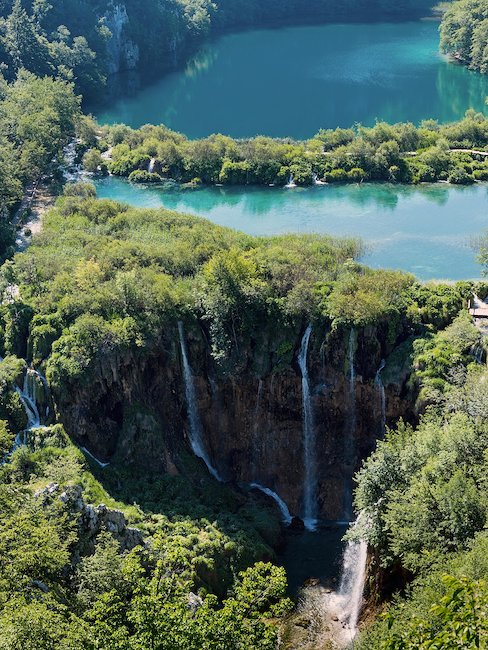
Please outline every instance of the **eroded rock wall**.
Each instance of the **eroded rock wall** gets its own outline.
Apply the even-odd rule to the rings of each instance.
[[[292,514],[302,514],[304,466],[302,380],[297,358],[302,332],[297,331],[288,351],[288,362],[276,363],[276,352],[279,342],[263,334],[259,342],[251,341],[241,345],[234,361],[223,370],[213,359],[205,332],[196,324],[186,329],[189,359],[192,366],[205,442],[212,463],[224,480],[239,483],[257,482],[277,492],[286,502]],[[90,383],[56,396],[59,415],[69,434],[100,459],[126,463],[149,470],[173,473],[187,473],[190,453],[187,410],[177,328],[156,343],[151,353],[133,353],[104,359],[95,369]],[[387,333],[370,327],[354,333],[354,381],[351,389],[349,330],[330,331],[325,328],[313,328],[308,357],[312,406],[315,419],[318,511],[322,518],[341,520],[344,516],[353,473],[373,448],[382,431],[381,398],[374,380],[382,358],[388,360],[397,342],[386,343]],[[407,373],[389,368],[386,390],[386,413],[388,422],[393,423],[400,417],[411,417],[413,401],[406,388]]]

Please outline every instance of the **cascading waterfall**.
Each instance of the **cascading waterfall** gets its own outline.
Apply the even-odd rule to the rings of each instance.
[[[316,523],[316,466],[315,431],[312,408],[307,361],[309,343],[312,327],[310,323],[304,333],[298,358],[298,362],[302,376],[303,427],[304,453],[304,521],[305,525],[308,530],[314,530]]]
[[[297,187],[296,186],[296,183],[294,182],[294,178],[293,174],[290,174],[288,181],[288,182],[285,186],[285,188],[289,188],[288,189]]]
[[[14,451],[20,447],[28,443],[29,433],[32,429],[41,427],[41,418],[38,403],[38,380],[46,387],[46,395],[48,394],[47,390],[47,381],[39,372],[32,368],[28,368],[24,376],[23,389],[15,385],[15,389],[18,394],[27,417],[27,427],[16,435],[12,451]]]
[[[156,159],[155,158],[151,158],[148,165],[148,173],[153,173],[155,168]]]
[[[325,184],[324,181],[320,180],[319,181],[318,174],[314,172],[312,175],[312,184],[317,186],[318,185],[323,185]]]
[[[183,369],[184,381],[189,423],[189,434],[191,447],[195,455],[203,460],[209,472],[216,480],[222,481],[216,470],[212,465],[204,446],[203,439],[201,422],[198,412],[197,400],[194,379],[191,367],[189,362],[183,324],[180,320],[178,326]]]
[[[352,520],[352,475],[356,461],[356,447],[355,438],[357,418],[356,413],[356,394],[355,346],[356,334],[354,328],[351,328],[349,336],[347,357],[348,361],[349,406],[349,412],[346,421],[346,428],[344,438],[344,462],[347,474],[345,479],[344,492],[344,519],[348,521]]]
[[[478,365],[482,365],[483,361],[483,357],[485,353],[485,349],[483,343],[479,341],[471,347],[470,352],[470,353],[474,358],[476,362]]]
[[[273,499],[277,504],[280,510],[282,517],[283,522],[288,525],[292,522],[292,517],[289,510],[287,505],[281,497],[275,492],[269,488],[263,486],[257,483],[251,483],[250,486],[252,488],[257,489]]]
[[[382,379],[382,372],[385,367],[385,360],[382,360],[380,366],[377,371],[375,377],[375,386],[378,397],[380,408],[380,417],[379,436],[381,439],[384,435],[386,430],[386,394],[384,385]]]

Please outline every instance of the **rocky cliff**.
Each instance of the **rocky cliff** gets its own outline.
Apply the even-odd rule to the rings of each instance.
[[[225,369],[215,363],[203,328],[193,322],[186,330],[188,353],[194,376],[198,411],[202,424],[204,442],[209,458],[223,480],[244,484],[256,482],[277,492],[286,502],[292,514],[303,514],[304,468],[302,378],[297,359],[303,332],[295,332],[295,338],[286,344],[264,332],[255,340],[243,342]],[[190,474],[207,471],[203,464],[194,460],[189,443],[189,422],[177,328],[155,344],[150,354],[132,353],[103,359],[94,370],[90,383],[72,388],[56,398],[58,413],[69,434],[101,460],[130,464],[151,471]],[[341,519],[348,514],[352,475],[363,458],[369,454],[384,430],[382,399],[376,377],[382,358],[386,359],[385,375],[386,419],[392,423],[413,413],[412,400],[406,388],[407,373],[398,361],[397,342],[387,343],[387,333],[370,327],[351,334],[349,330],[332,331],[317,326],[313,329],[307,358],[316,444],[317,490],[318,515],[328,519]]]

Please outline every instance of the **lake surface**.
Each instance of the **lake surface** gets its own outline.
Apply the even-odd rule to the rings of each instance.
[[[424,22],[361,24],[337,24],[252,31],[225,36],[209,44],[183,69],[165,76],[155,83],[111,103],[110,109],[95,111],[101,123],[123,122],[135,127],[148,123],[162,123],[195,139],[218,131],[238,138],[259,134],[308,138],[322,128],[349,127],[357,121],[369,126],[379,119],[393,122],[410,121],[417,123],[427,118],[449,121],[461,118],[468,107],[483,111],[488,90],[488,78],[446,61],[439,53],[438,22]]]
[[[208,187],[192,190],[137,186],[117,177],[109,177],[96,182],[99,197],[110,198],[141,207],[164,207],[182,212],[203,216],[215,223],[241,230],[253,235],[270,235],[291,232],[311,232],[362,237],[369,247],[363,261],[374,268],[395,268],[414,273],[419,279],[442,279],[458,280],[481,277],[471,242],[488,228],[488,184],[478,184],[468,187],[459,187],[442,184],[415,186],[401,186],[386,184],[340,185],[290,189],[278,188],[240,188]]]

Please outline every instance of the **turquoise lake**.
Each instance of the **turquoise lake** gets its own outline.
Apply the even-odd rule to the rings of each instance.
[[[117,177],[110,177],[96,182],[99,197],[116,199],[140,207],[164,207],[182,212],[203,216],[218,224],[238,229],[254,235],[269,235],[290,232],[311,232],[358,236],[366,242],[369,250],[362,261],[375,268],[385,267],[402,269],[413,273],[420,279],[445,279],[456,280],[480,277],[480,268],[477,264],[472,246],[473,240],[488,228],[488,185],[483,184],[467,187],[459,187],[442,184],[415,186],[400,186],[385,184],[341,185],[291,189],[277,188],[238,188],[208,187],[195,190],[171,189],[137,186]]]
[[[469,107],[484,111],[484,101],[488,93],[488,79],[457,65],[448,63],[439,53],[438,22],[427,21],[389,24],[338,24],[251,31],[225,36],[209,43],[183,68],[145,87],[111,103],[110,108],[94,110],[99,120],[106,123],[123,122],[135,127],[148,123],[162,123],[194,139],[218,132],[239,138],[260,134],[301,138],[310,137],[322,127],[350,126],[358,121],[369,126],[377,119],[395,122],[410,121],[417,123],[426,118],[448,121],[460,118]]]

